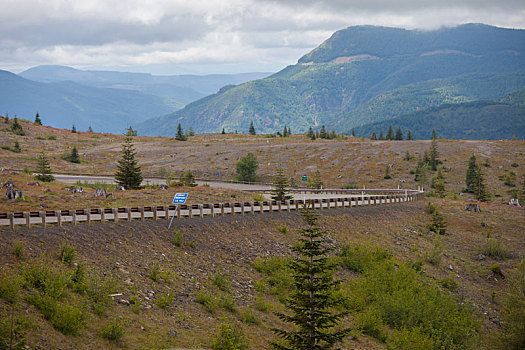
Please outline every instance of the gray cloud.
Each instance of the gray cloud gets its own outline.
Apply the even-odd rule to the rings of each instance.
[[[430,29],[470,22],[480,22],[499,26],[519,28],[525,27],[525,3],[521,0],[453,0],[400,0],[396,1],[386,0],[202,0],[195,1],[179,0],[92,0],[83,2],[72,0],[48,0],[44,2],[33,0],[1,0],[3,12],[0,27],[0,69],[21,70],[37,64],[61,64],[79,67],[106,67],[171,66],[198,67],[204,73],[207,64],[212,67],[237,65],[243,69],[265,67],[270,63],[279,66],[295,63],[299,57],[318,45],[335,31],[352,25],[369,24],[410,28]]]

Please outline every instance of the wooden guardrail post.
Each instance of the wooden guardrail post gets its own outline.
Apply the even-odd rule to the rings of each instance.
[[[254,213],[254,202],[252,201],[253,202],[249,202],[250,210],[251,215],[254,215],[255,211]]]
[[[153,212],[153,216],[154,220],[158,220],[158,217],[157,206],[155,206],[152,208]]]
[[[140,207],[138,208],[140,215],[141,222],[142,221],[146,220],[145,219],[145,214],[144,207]]]
[[[118,214],[118,208],[113,208],[112,210],[114,218],[113,217],[114,221],[114,222],[118,222],[119,219]]]
[[[200,213],[200,217],[202,218],[204,217],[204,213],[203,206],[202,204],[199,204],[198,207]]]
[[[39,215],[42,221],[42,227],[45,228],[46,226],[46,213],[45,211],[41,211],[40,210]]]
[[[10,226],[10,227],[13,231],[15,227],[14,214],[15,213],[8,213],[8,215]]]
[[[164,218],[168,219],[169,217],[169,207],[167,206],[162,206],[163,208],[164,214]],[[190,209],[190,214],[191,212],[191,207]]]
[[[241,210],[243,217],[245,214],[245,206],[244,202],[241,202]]]
[[[230,202],[229,204],[230,210],[230,215],[233,215],[231,216],[235,215],[235,207],[234,203]]]
[[[220,203],[219,205],[221,216],[224,216],[224,203]]]
[[[84,213],[86,216],[86,220],[88,225],[92,224],[91,223],[91,210],[89,209],[84,209]]]
[[[285,202],[286,208],[287,206],[287,211],[290,212],[290,200],[286,200]]]
[[[77,210],[70,210],[69,213],[72,218],[72,224],[75,225],[77,224],[76,211]]]
[[[128,222],[132,220],[131,219],[132,213],[131,208],[125,208],[125,212],[127,215],[127,220]]]
[[[62,226],[62,217],[61,213],[62,214],[60,210],[56,211],[55,210],[55,215],[57,218],[57,222],[59,226]]]
[[[23,216],[26,220],[26,227],[30,228],[29,227],[31,226],[30,219],[30,213],[28,212],[23,212]]]
[[[214,217],[215,217],[214,204],[210,203],[209,205],[211,212],[211,216]]]
[[[103,222],[105,221],[105,212],[104,208],[99,208],[98,210],[97,208],[97,213],[101,214],[100,215],[100,221]]]

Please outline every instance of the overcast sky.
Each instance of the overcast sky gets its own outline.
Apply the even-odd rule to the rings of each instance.
[[[473,22],[512,28],[525,28],[525,0],[519,0],[247,0],[0,0],[0,69],[18,72],[33,66],[47,64],[66,65],[81,69],[95,69],[151,72],[155,74],[199,74],[259,71],[277,71],[290,64],[295,64],[300,57],[323,42],[334,32],[352,25],[371,24],[424,30]]]

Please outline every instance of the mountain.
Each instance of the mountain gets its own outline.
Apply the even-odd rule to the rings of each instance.
[[[80,70],[65,66],[52,66],[39,66],[31,68],[19,74],[26,79],[42,82],[49,82],[72,81],[77,83],[94,87],[128,89],[156,95],[169,97],[185,104],[216,92],[223,86],[231,84],[240,84],[250,80],[263,78],[271,74],[258,72],[234,74],[192,75],[157,76],[145,73],[132,73],[128,72]]]
[[[197,132],[219,132],[222,128],[246,132],[252,119],[257,132],[275,132],[285,125],[290,126],[293,132],[304,132],[311,126],[317,129],[322,125],[344,132],[361,125],[386,120],[446,103],[459,103],[487,99],[497,99],[507,93],[525,87],[525,30],[504,29],[480,24],[467,24],[456,27],[425,31],[369,26],[355,26],[337,32],[317,48],[300,58],[298,62],[269,77],[235,86],[225,87],[215,94],[189,104],[179,111],[152,119],[137,125],[140,134],[153,135],[173,135],[179,121],[185,129],[191,127]]]
[[[62,128],[71,128],[73,123],[79,131],[86,130],[91,125],[95,131],[122,133],[126,127],[153,116],[167,113],[173,110],[173,104],[166,98],[145,94],[137,91],[117,89],[88,87],[70,81],[49,83],[42,83],[28,80],[7,71],[0,70],[0,114],[8,113],[10,117],[18,116],[32,121],[37,111],[44,124]]]
[[[516,137],[523,139],[525,135],[525,88],[511,93],[507,94],[497,101],[480,101],[442,105],[438,107],[433,107],[426,110],[394,118],[387,121],[373,123],[362,126],[355,129],[356,135],[363,135],[368,136],[375,131],[377,136],[382,129],[384,136],[391,124],[395,130],[399,127],[405,132],[411,130],[413,137],[417,138],[430,139],[433,128],[442,138],[477,139],[509,139]]]

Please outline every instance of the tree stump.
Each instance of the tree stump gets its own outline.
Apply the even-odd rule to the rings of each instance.
[[[481,212],[480,207],[478,204],[470,203],[466,206],[465,210],[472,212]]]

